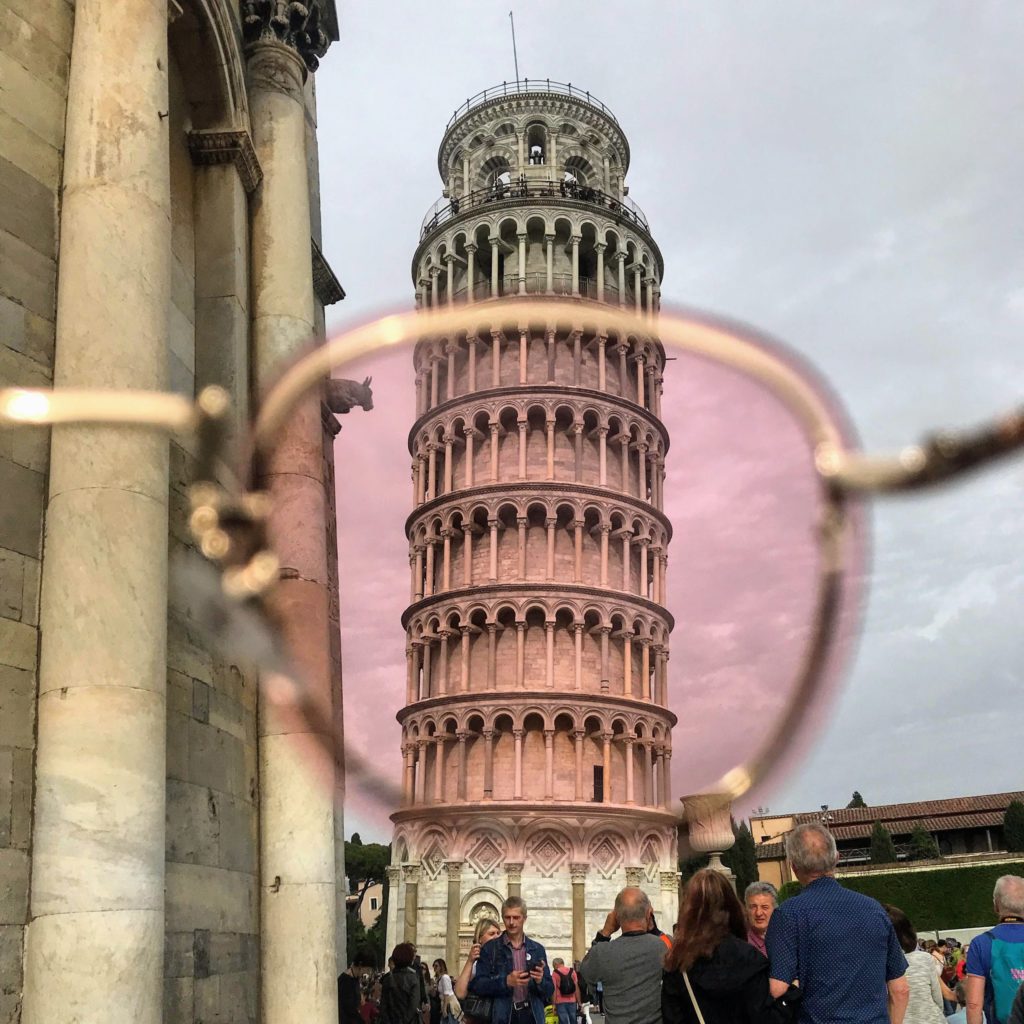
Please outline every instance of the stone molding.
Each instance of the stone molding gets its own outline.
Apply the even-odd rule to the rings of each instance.
[[[606,419],[632,417],[660,436],[665,452],[669,446],[668,432],[662,420],[631,398],[576,385],[557,383],[534,383],[509,385],[493,388],[479,383],[475,391],[442,401],[418,417],[411,428],[407,438],[411,454],[413,444],[424,431],[430,432],[431,421],[438,419],[455,421],[463,411],[460,407],[471,406],[474,412],[482,411],[491,412],[491,407],[515,405],[544,407],[546,413],[552,415],[557,407],[566,406],[586,411],[593,409],[604,413]],[[450,423],[439,423],[441,429],[450,430]]]
[[[323,306],[331,305],[344,299],[346,294],[338,279],[326,260],[316,240],[311,238],[311,249],[314,293]]]
[[[212,130],[194,130],[189,133],[188,144],[193,163],[201,166],[234,164],[247,195],[252,194],[262,180],[263,173],[248,130],[241,129],[228,131]]]
[[[309,72],[315,72],[331,43],[339,38],[334,0],[306,0],[305,4],[286,0],[244,0],[242,7],[243,36],[248,44],[267,42],[282,44],[295,52]]]

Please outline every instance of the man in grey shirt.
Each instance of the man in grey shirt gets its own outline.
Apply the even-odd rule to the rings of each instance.
[[[650,933],[653,914],[648,896],[639,888],[627,887],[617,895],[614,907],[581,964],[580,972],[590,988],[602,982],[606,1024],[661,1024],[661,990],[662,962],[668,946],[660,935]],[[611,936],[621,929],[621,937],[612,943]]]

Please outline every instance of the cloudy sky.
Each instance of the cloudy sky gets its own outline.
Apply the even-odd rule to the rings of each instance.
[[[520,74],[580,84],[613,108],[631,143],[630,196],[644,209],[666,260],[663,302],[717,311],[765,329],[815,364],[841,398],[866,449],[892,449],[938,426],[972,423],[1018,403],[1024,390],[1024,64],[1024,7],[1017,3],[676,2],[562,3],[515,2]],[[854,788],[874,803],[1024,788],[1018,757],[1024,665],[1024,465],[1019,461],[946,492],[875,503],[863,629],[829,723],[795,772],[749,801],[779,811],[845,804]],[[441,195],[435,153],[449,116],[467,96],[514,76],[507,2],[349,4],[338,1],[343,35],[318,72],[324,251],[349,294],[328,319],[332,327],[411,304],[410,262],[424,212]],[[735,566],[758,549],[789,550],[806,510],[794,505],[803,482],[772,489],[786,459],[743,482],[745,500],[701,504],[717,487],[684,487],[701,434],[686,424],[710,422],[719,464],[728,465],[751,405],[724,385],[714,402],[677,366],[665,383],[678,422],[669,463],[669,503],[678,536],[670,553],[673,612],[672,705],[685,724],[675,737],[677,792],[690,785],[686,751],[742,744],[757,726],[733,698],[747,677],[773,691],[794,646],[776,603]],[[350,414],[337,443],[348,739],[398,777],[400,735],[392,717],[404,689],[404,642],[398,618],[409,593],[404,521],[411,497],[405,439],[414,406],[408,355],[374,367],[375,410]],[[692,537],[700,522],[729,509],[731,545],[716,566]],[[703,584],[731,580],[733,601],[709,609],[697,599]],[[352,804],[349,824],[379,833],[380,815]],[[808,559],[794,550],[789,576]]]

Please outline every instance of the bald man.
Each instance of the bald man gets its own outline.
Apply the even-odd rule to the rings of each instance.
[[[596,935],[590,950],[580,966],[580,972],[588,985],[602,984],[606,1024],[661,1024],[661,984],[662,964],[666,947],[659,935],[650,933],[653,915],[649,897],[638,887],[628,887],[620,891],[602,929]],[[610,940],[616,931],[622,932],[616,941]]]

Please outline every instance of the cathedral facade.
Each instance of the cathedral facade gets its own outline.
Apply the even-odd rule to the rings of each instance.
[[[344,874],[341,815],[329,793],[310,788],[288,737],[277,734],[262,707],[254,668],[212,652],[188,596],[169,586],[169,566],[191,546],[186,493],[197,461],[194,441],[119,427],[0,431],[0,1020],[38,1024],[80,1021],[182,1022],[336,1021],[336,959],[344,959]],[[247,419],[278,363],[323,329],[323,307],[344,295],[321,252],[314,76],[339,30],[333,0],[285,3],[262,0],[22,0],[4,5],[0,49],[0,384],[170,391],[193,398],[208,383],[228,390],[240,421]],[[304,537],[278,532],[284,598],[303,610],[304,643],[316,656],[302,667],[341,716],[332,444],[339,424],[324,407],[295,428],[287,474],[267,466],[261,484],[309,513]]]
[[[467,305],[465,331],[419,342],[415,352],[416,404],[410,434],[414,502],[408,522],[411,601],[403,617],[407,636],[407,700],[401,711],[405,801],[395,815],[387,942],[415,941],[425,961],[440,955],[455,969],[481,916],[497,917],[504,897],[520,893],[530,906],[528,930],[554,956],[579,959],[624,884],[646,889],[659,916],[674,923],[678,898],[677,847],[670,781],[672,712],[668,708],[669,614],[665,606],[669,523],[662,509],[668,436],[660,415],[665,354],[656,333],[663,261],[643,212],[628,196],[629,142],[613,113],[580,89],[540,80],[499,86],[469,100],[448,123],[437,157],[445,195],[426,215],[412,264],[418,306]],[[578,325],[487,314],[491,299],[559,297],[579,304]],[[643,327],[628,335],[605,332],[597,314],[605,303],[634,310]]]

